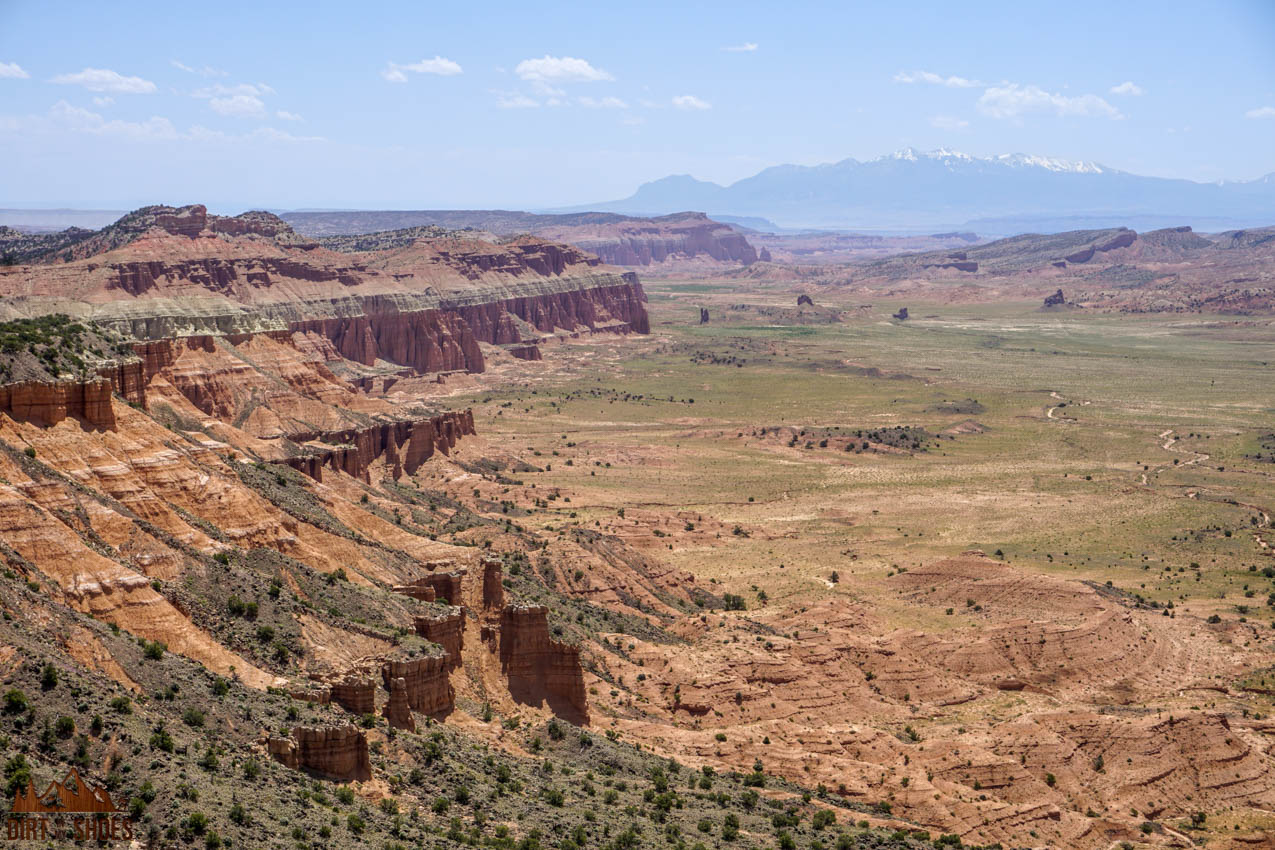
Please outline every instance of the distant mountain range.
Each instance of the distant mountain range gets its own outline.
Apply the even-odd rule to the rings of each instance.
[[[1196,229],[1216,231],[1275,223],[1275,173],[1249,182],[1206,183],[1136,175],[1093,164],[1020,154],[983,158],[943,149],[924,153],[910,148],[865,162],[850,159],[818,166],[780,165],[726,186],[679,174],[644,184],[630,198],[573,208],[637,215],[658,215],[686,209],[701,210],[722,221],[759,216],[785,227],[845,228],[884,231],[932,231],[938,229],[970,229],[987,234],[1006,234],[1026,231],[1126,226],[1144,229],[1191,223]]]

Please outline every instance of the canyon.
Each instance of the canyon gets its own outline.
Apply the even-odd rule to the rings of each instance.
[[[1129,264],[1189,265],[1266,250],[1260,235],[1109,231],[973,245],[958,234],[919,240],[939,250],[854,264],[878,295],[794,266],[683,245],[675,262],[704,260],[694,280],[641,281],[603,258],[641,265],[651,243],[605,248],[420,226],[350,238],[301,234],[266,212],[219,218],[198,206],[146,208],[93,235],[0,271],[5,335],[56,349],[68,322],[99,330],[112,346],[74,361],[33,354],[0,390],[0,678],[32,708],[0,708],[4,732],[42,772],[89,753],[91,767],[145,804],[142,773],[157,789],[154,820],[188,818],[193,791],[242,847],[300,828],[328,828],[335,846],[357,846],[373,833],[415,841],[484,826],[487,813],[519,840],[577,814],[589,842],[638,818],[717,840],[726,813],[741,822],[740,846],[771,846],[771,832],[879,847],[1189,845],[1259,847],[1271,806],[1270,637],[1263,625],[1270,533],[1261,466],[1240,458],[1253,409],[1242,390],[1263,367],[1242,347],[1265,338],[1260,324],[1127,326],[1099,313],[1071,275],[1127,274]],[[1102,388],[1162,360],[1212,402],[1188,417],[1153,372]],[[1031,277],[1007,302],[927,294],[971,277],[990,288]],[[225,816],[250,786],[263,804],[242,823]],[[1097,527],[1116,522],[1129,542],[1118,552]],[[1084,331],[1060,343],[1058,321]]]

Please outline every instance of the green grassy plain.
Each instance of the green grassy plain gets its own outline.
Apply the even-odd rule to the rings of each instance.
[[[831,324],[764,323],[755,308],[792,306],[795,295],[762,288],[741,296],[736,282],[648,282],[653,335],[617,344],[595,340],[551,350],[552,367],[472,396],[480,432],[534,447],[552,470],[528,477],[539,486],[570,491],[572,502],[532,517],[533,524],[579,523],[620,530],[638,521],[616,517],[620,507],[661,511],[669,538],[663,556],[726,591],[753,596],[757,586],[780,604],[814,601],[826,593],[863,593],[894,571],[976,547],[1037,571],[1095,581],[1199,613],[1272,619],[1266,600],[1275,585],[1261,570],[1275,565],[1257,538],[1269,535],[1274,465],[1249,458],[1275,413],[1270,377],[1275,353],[1275,328],[1269,320],[1230,316],[1045,313],[1034,303],[958,304],[909,302],[910,321],[889,319],[901,302],[820,296],[820,307],[843,307],[843,321]],[[818,446],[818,438],[884,427],[915,426],[933,435],[968,422],[978,424],[915,453],[849,452]],[[805,430],[796,443],[755,434],[762,427]],[[698,306],[708,306],[714,319],[699,326]],[[826,579],[835,569],[843,580],[833,588]]]

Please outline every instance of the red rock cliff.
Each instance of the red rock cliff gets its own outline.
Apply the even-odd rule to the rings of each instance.
[[[373,713],[375,709],[375,682],[368,680],[351,679],[330,684],[330,699],[342,706],[345,710],[358,715],[363,715]]]
[[[435,615],[419,615],[414,618],[414,627],[417,634],[426,639],[442,646],[446,653],[448,670],[460,666],[462,659],[464,628],[464,610],[459,606],[452,606],[446,613]]]
[[[483,372],[485,367],[483,356],[472,328],[457,313],[433,309],[402,313],[372,313],[362,316],[300,321],[289,325],[294,332],[314,332],[329,340],[343,357],[368,366],[374,365],[378,359],[388,360],[422,373],[449,371]],[[488,342],[507,341],[483,337]]]
[[[507,677],[511,694],[517,701],[538,704],[545,701],[555,713],[577,724],[587,723],[588,712],[583,673],[577,648],[551,638],[547,622],[547,609],[542,606],[507,606],[502,613],[499,636],[499,652],[503,671]]]
[[[447,659],[441,655],[420,657],[406,660],[389,660],[382,666],[382,675],[386,688],[390,689],[395,679],[404,679],[408,701],[412,710],[429,715],[446,715],[454,709],[454,690],[450,681]]]
[[[286,459],[285,463],[317,480],[322,480],[322,468],[327,467],[367,481],[370,464],[383,458],[395,480],[405,473],[411,475],[436,452],[448,455],[462,435],[476,434],[471,410],[443,413],[429,418],[377,424],[366,428],[327,432],[294,433],[287,435],[295,442],[306,444],[306,454]],[[330,448],[318,444],[330,444]]]
[[[367,780],[371,778],[371,768],[366,736],[354,725],[320,728],[299,726],[294,729],[292,735],[286,738],[268,738],[268,750],[273,758],[290,768],[302,770],[342,782]]]
[[[111,406],[113,385],[109,379],[98,378],[90,381],[74,381],[52,382],[28,381],[0,387],[0,410],[19,420],[31,421],[43,425],[53,425],[69,417],[79,418],[93,428],[110,429],[115,428],[115,417]]]
[[[411,708],[405,678],[393,678],[388,684],[389,690],[389,699],[383,710],[383,715],[393,728],[411,731],[415,731],[415,723]]]

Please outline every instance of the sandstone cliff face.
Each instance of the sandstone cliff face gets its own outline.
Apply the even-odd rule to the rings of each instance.
[[[444,600],[450,603],[460,603],[462,599],[463,583],[467,571],[463,570],[432,573],[420,577],[407,584],[393,587],[396,592],[427,601]],[[430,569],[434,569],[436,565],[426,564]],[[451,562],[444,562],[449,566]]]
[[[443,647],[446,654],[448,670],[460,666],[462,659],[465,614],[461,606],[452,606],[446,613],[435,615],[422,615],[414,618],[414,626],[416,633],[422,637]]]
[[[511,694],[519,701],[537,704],[545,701],[555,713],[580,725],[587,723],[588,711],[583,675],[578,648],[552,639],[549,633],[546,608],[542,606],[507,606],[501,614],[499,637],[499,651],[502,667],[507,677]]]
[[[79,418],[93,428],[110,429],[115,427],[115,419],[111,404],[112,382],[104,377],[92,381],[38,382],[23,382],[0,387],[0,411],[8,413],[15,419],[43,425],[53,425],[69,417]]]
[[[454,709],[454,690],[449,677],[448,660],[442,655],[421,657],[405,660],[391,660],[386,662],[382,668],[383,681],[388,690],[396,679],[402,679],[406,688],[407,700],[412,710],[432,716],[446,715]]]
[[[545,231],[545,235],[562,238],[598,255],[606,263],[628,266],[648,266],[674,260],[706,257],[716,261],[750,265],[758,260],[757,252],[744,236],[728,226],[710,219],[701,213],[683,213],[644,221],[636,220],[613,226],[614,235],[593,237],[584,236],[572,237],[568,232]]]
[[[482,563],[483,571],[483,579],[481,603],[483,610],[503,610],[503,566],[501,560],[494,558],[484,558]]]
[[[291,324],[294,332],[314,332],[329,340],[343,357],[368,366],[375,365],[378,359],[390,360],[420,373],[447,371],[483,372],[484,368],[483,356],[472,328],[456,314],[439,310],[423,310],[409,313],[376,314],[298,322]],[[502,340],[483,337],[486,342],[514,342],[518,339]]]
[[[365,480],[369,479],[368,470],[373,461],[384,459],[393,478],[414,474],[422,464],[436,453],[449,454],[461,436],[475,434],[472,410],[443,413],[429,418],[378,424],[361,429],[315,433],[291,433],[288,437],[296,442],[307,444],[305,454],[285,459],[284,463],[316,480],[322,480],[322,471],[325,467]],[[318,444],[332,444],[330,449]]]
[[[389,699],[383,710],[383,715],[393,728],[409,731],[415,731],[416,726],[412,712],[405,678],[392,678],[388,684],[389,690]]]
[[[375,683],[369,680],[355,679],[348,680],[334,683],[330,685],[330,699],[340,705],[346,710],[357,715],[372,714],[375,709]]]
[[[269,738],[267,744],[270,755],[285,766],[342,782],[365,781],[371,778],[371,766],[366,735],[352,724],[338,727],[295,727],[290,737],[283,738]]]

